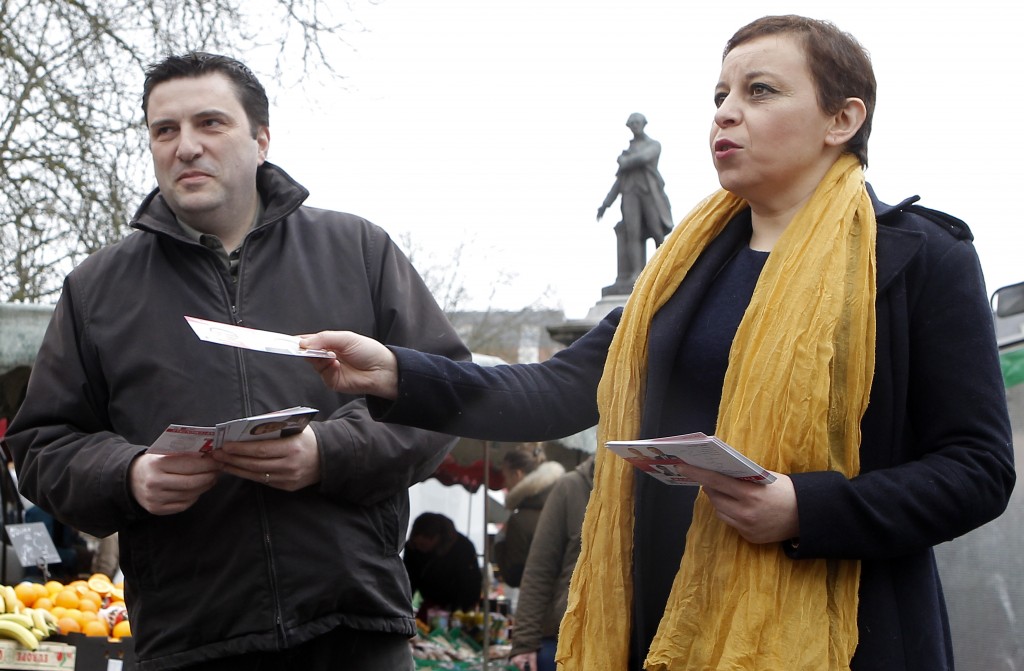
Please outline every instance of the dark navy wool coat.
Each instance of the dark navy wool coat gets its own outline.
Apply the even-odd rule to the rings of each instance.
[[[997,517],[1005,509],[1015,482],[1011,435],[990,310],[980,266],[968,227],[957,219],[915,205],[916,197],[892,207],[876,201],[872,192],[878,222],[876,368],[868,408],[862,422],[861,473],[850,480],[835,472],[792,473],[801,521],[799,545],[784,544],[793,561],[809,558],[853,558],[863,562],[858,614],[859,642],[851,668],[857,671],[939,671],[953,669],[949,625],[932,547],[965,533]],[[617,310],[572,346],[543,363],[489,368],[449,362],[442,358],[394,348],[400,367],[399,399],[393,403],[370,400],[376,418],[478,438],[508,441],[535,441],[568,435],[597,423],[596,389],[620,314]],[[656,315],[651,325],[642,437],[652,437],[665,412],[663,402],[672,382],[672,359],[688,320],[715,275],[736,247],[749,239],[749,227],[738,216],[706,250],[671,300]],[[658,551],[664,540],[637,525],[636,552]],[[648,596],[638,587],[634,598],[640,603]]]

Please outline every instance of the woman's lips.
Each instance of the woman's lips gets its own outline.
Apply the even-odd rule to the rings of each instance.
[[[716,159],[721,159],[726,158],[737,152],[742,147],[729,139],[719,139],[714,142],[714,154]]]

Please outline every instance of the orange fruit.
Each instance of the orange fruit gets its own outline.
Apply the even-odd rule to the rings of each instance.
[[[74,590],[80,594],[84,594],[89,588],[86,580],[80,579],[72,581],[66,587]]]
[[[131,632],[130,625],[128,620],[123,620],[116,623],[111,631],[111,635],[115,638],[127,638],[132,636]]]
[[[66,635],[72,632],[81,632],[82,630],[81,626],[76,619],[68,617],[63,617],[58,620],[57,625],[61,634]]]
[[[54,598],[54,605],[66,608],[77,608],[80,601],[79,594],[74,589],[66,588],[56,594]]]
[[[83,597],[80,601],[79,605],[79,609],[84,613],[89,612],[93,613],[97,613],[100,608],[100,604],[93,600],[88,598]]]
[[[65,615],[68,609],[64,607],[60,606],[54,606],[50,611],[55,618],[59,619]]]
[[[86,601],[90,601],[96,604],[98,607],[102,605],[103,599],[101,595],[90,589],[80,595],[80,601],[84,602]]]
[[[55,605],[52,600],[49,596],[45,596],[37,599],[34,603],[34,607],[40,609],[51,611]]]
[[[81,632],[87,636],[105,637],[109,635],[108,626],[105,620],[101,619],[87,621],[81,628]]]
[[[52,580],[45,583],[44,587],[47,589],[48,593],[52,595],[63,590],[65,586],[60,581]]]
[[[80,625],[83,621],[83,615],[82,611],[76,608],[69,608],[65,610],[64,616],[76,620]]]
[[[29,607],[33,606],[39,595],[35,587],[35,583],[27,582],[22,582],[14,586],[15,594],[24,606]]]
[[[87,582],[89,589],[100,595],[108,594],[114,588],[109,578],[103,574],[94,574]]]

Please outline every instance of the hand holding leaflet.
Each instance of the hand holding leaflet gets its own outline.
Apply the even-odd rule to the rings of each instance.
[[[211,321],[189,316],[184,317],[199,338],[205,341],[244,349],[309,358],[334,358],[334,354],[325,350],[317,349],[307,349],[300,347],[300,337],[285,334],[237,326],[224,323]]]

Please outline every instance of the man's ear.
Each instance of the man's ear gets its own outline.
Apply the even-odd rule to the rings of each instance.
[[[859,130],[865,121],[867,113],[865,103],[859,98],[852,97],[846,99],[845,105],[832,117],[832,125],[826,136],[826,144],[833,146],[842,146],[848,143]]]
[[[265,126],[261,126],[257,132],[256,139],[258,146],[258,156],[259,164],[262,165],[266,160],[269,149],[270,137],[270,133],[269,128]]]

